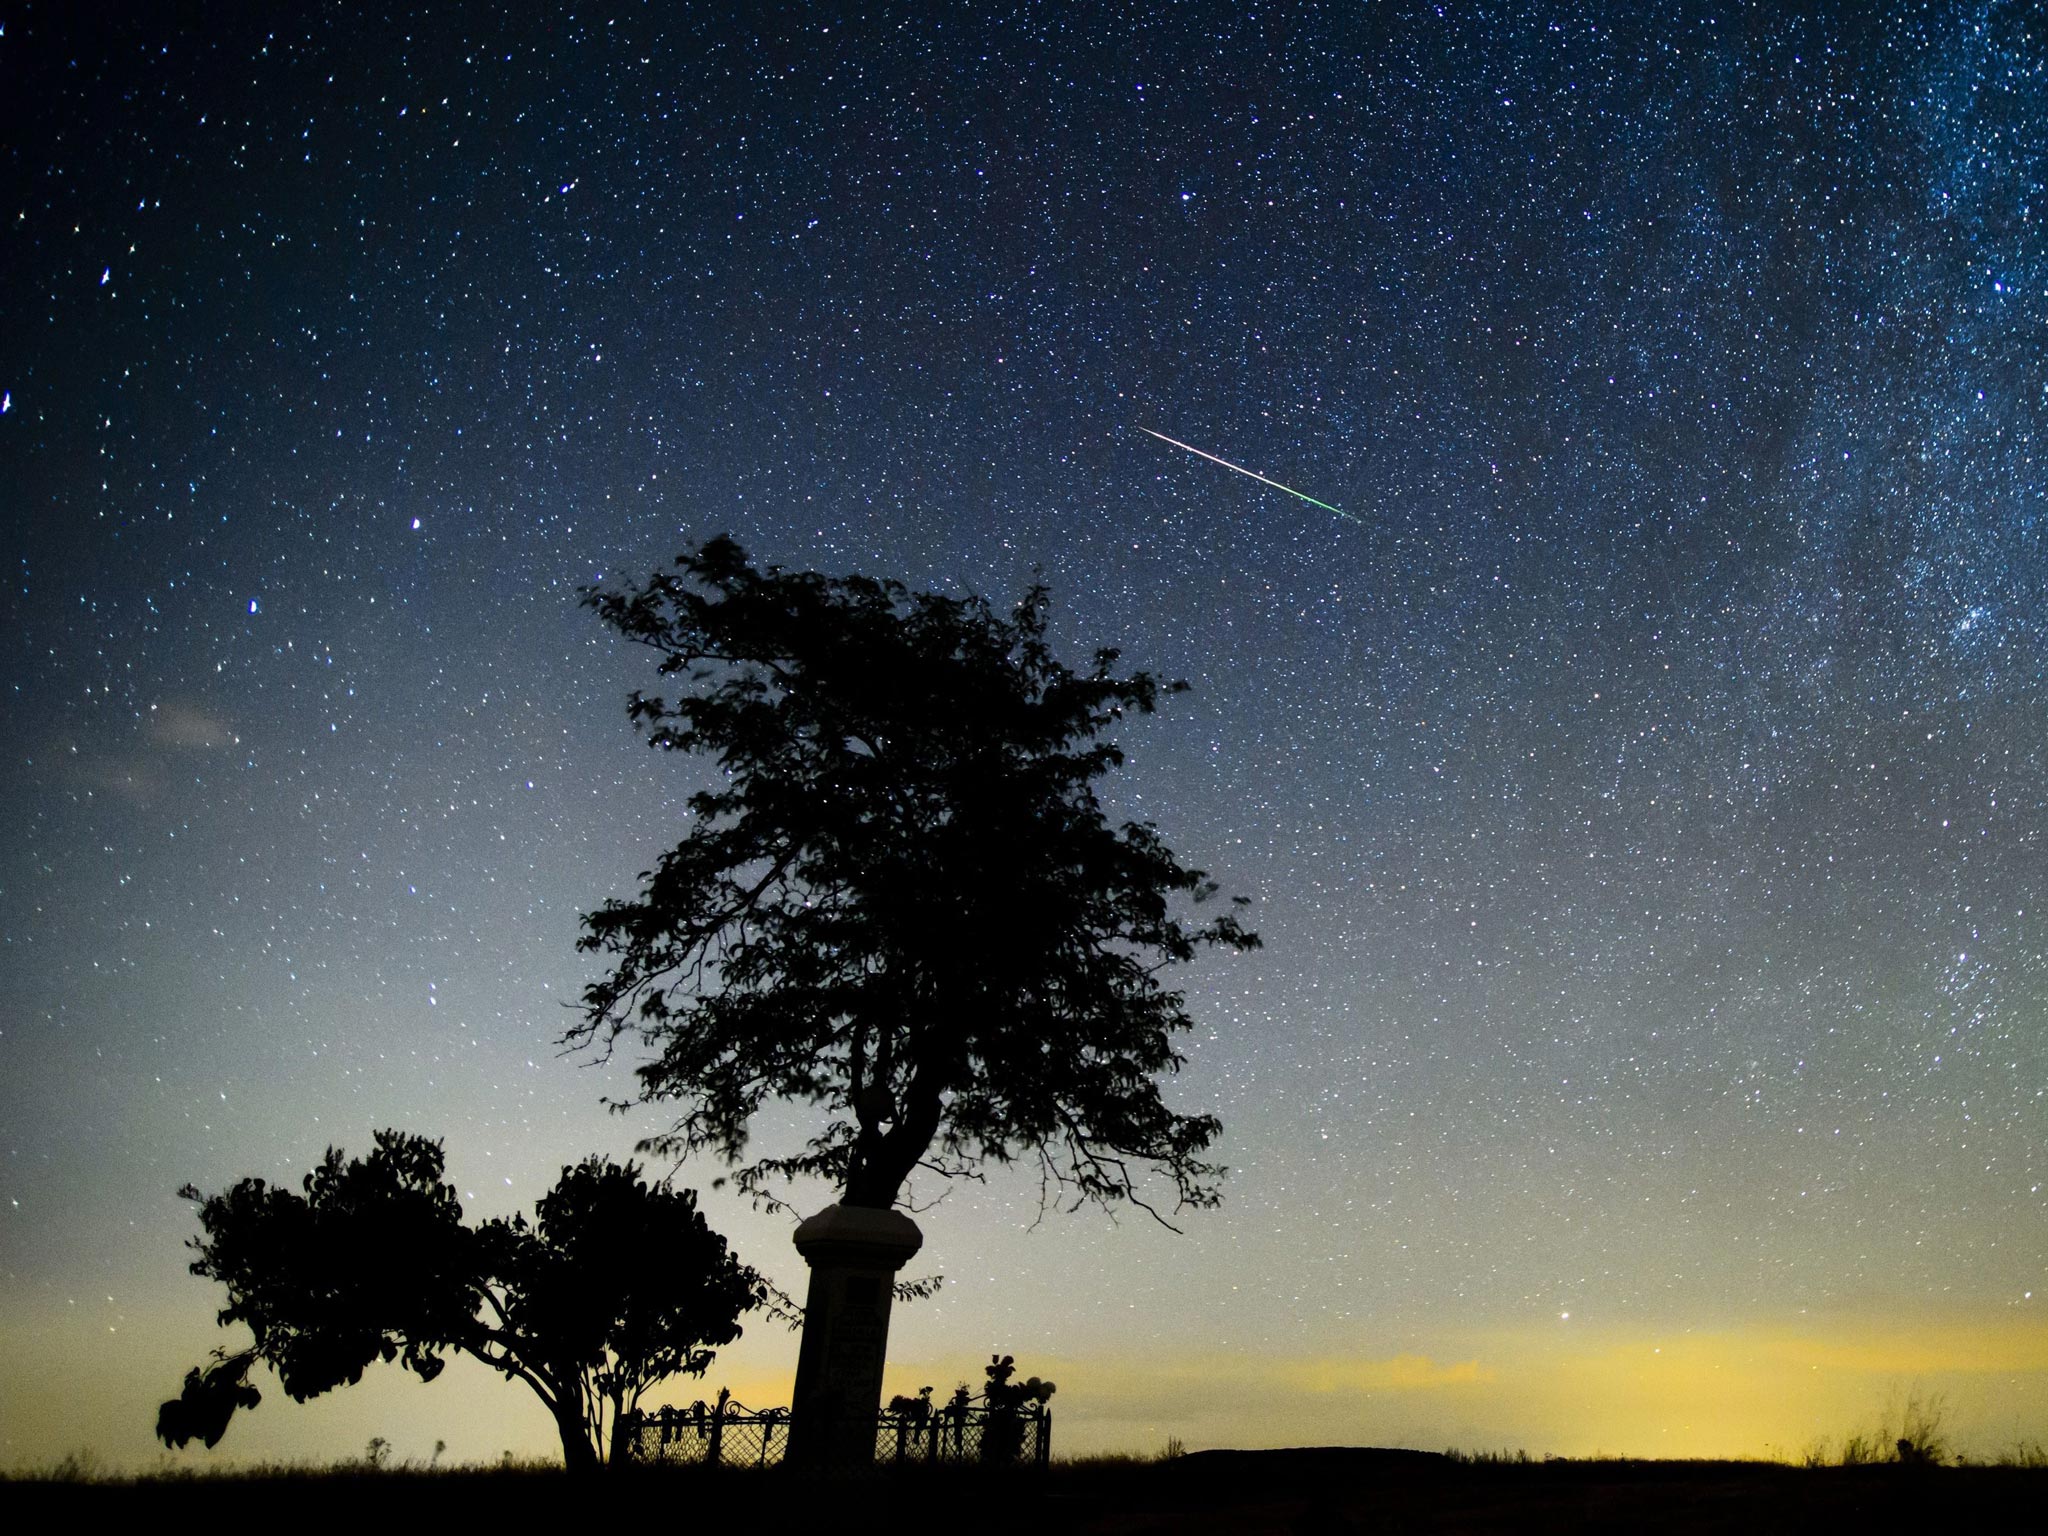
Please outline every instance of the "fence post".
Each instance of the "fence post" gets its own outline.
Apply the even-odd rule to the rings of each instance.
[[[715,1467],[722,1465],[722,1441],[730,1389],[721,1387],[713,1412],[707,1460],[707,1464]]]

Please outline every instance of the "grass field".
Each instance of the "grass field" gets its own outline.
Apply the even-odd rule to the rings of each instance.
[[[1796,1466],[1756,1462],[1542,1461],[1346,1448],[1207,1452],[1172,1459],[1108,1458],[1056,1464],[1042,1473],[953,1468],[834,1481],[807,1480],[778,1470],[642,1471],[576,1482],[554,1468],[272,1470],[108,1478],[76,1464],[0,1480],[0,1517],[8,1521],[128,1518],[322,1529],[400,1520],[413,1530],[423,1522],[680,1521],[731,1531],[964,1530],[970,1532],[1092,1533],[1649,1531],[1664,1536],[1692,1533],[2005,1531],[2033,1528],[2048,1500],[2048,1468],[2037,1466]]]

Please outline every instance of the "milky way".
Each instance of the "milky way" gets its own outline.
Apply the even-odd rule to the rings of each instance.
[[[1254,904],[1265,948],[1185,977],[1197,1030],[1172,1102],[1225,1120],[1226,1204],[1186,1233],[1037,1214],[1036,1186],[995,1177],[921,1217],[948,1289],[899,1318],[899,1356],[1377,1359],[1572,1326],[1644,1340],[1837,1316],[2033,1329],[2048,1276],[2048,979],[2044,415],[2048,415],[2048,41],[2026,7],[1625,4],[794,9],[622,6],[526,24],[493,11],[211,10],[203,33],[138,6],[120,20],[21,9],[0,32],[8,750],[0,774],[0,1274],[12,1335],[148,1353],[101,1360],[139,1414],[210,1344],[212,1295],[183,1275],[181,1183],[285,1176],[389,1123],[442,1135],[472,1210],[512,1209],[587,1150],[628,1151],[660,1118],[604,1115],[629,1071],[559,1058],[578,921],[677,837],[692,770],[635,742],[622,704],[651,674],[576,602],[722,531],[768,561],[1010,599],[1043,571],[1070,661],[1102,645],[1194,689],[1130,731],[1111,799]],[[1130,438],[1140,417],[1310,487],[1358,520],[1344,523]],[[785,1223],[729,1202],[715,1210],[747,1255],[796,1283]],[[1557,1438],[1547,1423],[1481,1404],[1416,1422]],[[43,1440],[0,1414],[0,1453],[42,1453]],[[42,1390],[0,1363],[0,1399]]]

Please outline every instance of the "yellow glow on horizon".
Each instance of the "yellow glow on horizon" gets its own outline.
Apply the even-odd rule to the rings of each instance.
[[[1911,1329],[1897,1322],[1842,1317],[1687,1331],[1544,1324],[1524,1330],[1452,1334],[1384,1355],[1276,1357],[1220,1354],[1171,1358],[1019,1356],[1020,1369],[1058,1381],[1056,1444],[1064,1454],[1155,1449],[1170,1435],[1193,1447],[1366,1444],[1481,1450],[1506,1448],[1569,1456],[1797,1458],[1811,1446],[1874,1430],[1910,1394],[1943,1399],[1955,1449],[1989,1456],[2048,1432],[2048,1323],[2029,1318],[1954,1319]],[[886,1392],[912,1392],[930,1383],[942,1398],[956,1379],[979,1384],[985,1357],[891,1364]]]
[[[1441,1365],[1427,1355],[1408,1353],[1381,1360],[1352,1360],[1322,1359],[1282,1363],[1277,1374],[1305,1391],[1315,1393],[1346,1391],[1407,1391],[1491,1382],[1497,1374],[1474,1359]]]
[[[1689,1330],[1563,1322],[1552,1315],[1521,1329],[1443,1331],[1388,1339],[1385,1348],[1326,1353],[1044,1354],[1008,1343],[1022,1373],[1055,1380],[1055,1454],[1152,1453],[1174,1438],[1192,1448],[1335,1444],[1645,1457],[1799,1457],[1809,1446],[1871,1431],[1909,1393],[1944,1397],[1953,1449],[1992,1457],[2022,1442],[2048,1441],[2048,1321],[2011,1312],[1906,1324],[1893,1317],[1814,1317]],[[184,1316],[136,1316],[134,1330],[111,1335],[64,1310],[14,1318],[0,1328],[0,1465],[49,1465],[68,1452],[88,1449],[110,1467],[197,1466],[278,1459],[322,1464],[355,1454],[373,1433],[420,1461],[443,1438],[451,1460],[494,1460],[503,1449],[545,1458],[555,1455],[552,1428],[530,1393],[464,1361],[431,1387],[392,1367],[370,1372],[362,1384],[300,1406],[264,1382],[266,1400],[216,1453],[162,1453],[149,1434],[156,1406],[197,1356]],[[775,1330],[725,1352],[704,1379],[679,1379],[649,1401],[714,1399],[721,1384],[751,1409],[788,1403],[796,1337]],[[885,1375],[884,1397],[930,1385],[941,1401],[963,1380],[979,1391],[989,1352],[896,1357]]]

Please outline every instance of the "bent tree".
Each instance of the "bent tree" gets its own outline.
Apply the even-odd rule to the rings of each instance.
[[[1182,1207],[1214,1205],[1222,1169],[1202,1159],[1221,1127],[1215,1117],[1170,1110],[1158,1080],[1183,1064],[1173,1038],[1190,1026],[1182,997],[1160,975],[1206,946],[1255,947],[1232,902],[1203,922],[1189,914],[1218,888],[1174,855],[1151,824],[1107,819],[1094,784],[1124,759],[1106,733],[1186,685],[1114,670],[1118,652],[1102,649],[1083,673],[1059,663],[1046,642],[1047,589],[1034,586],[1005,618],[980,598],[909,592],[897,582],[756,567],[731,539],[715,538],[637,586],[586,592],[585,601],[618,634],[655,652],[669,693],[633,692],[628,711],[656,749],[702,755],[717,769],[710,786],[689,797],[686,835],[641,876],[639,891],[585,916],[579,947],[606,956],[610,971],[587,987],[569,1042],[608,1051],[629,1036],[651,1048],[635,1103],[676,1102],[681,1118],[642,1148],[668,1156],[711,1151],[755,1197],[794,1175],[833,1180],[845,1205],[889,1208],[915,1170],[971,1177],[985,1161],[1035,1160],[1047,1198],[1146,1208],[1138,1177],[1156,1169]],[[824,1123],[796,1153],[747,1160],[749,1122],[778,1098],[817,1105]]]
[[[299,1402],[359,1380],[371,1363],[399,1360],[426,1382],[440,1375],[447,1352],[466,1354],[533,1389],[554,1419],[570,1470],[590,1470],[619,1455],[618,1430],[648,1387],[677,1374],[702,1375],[719,1347],[740,1335],[739,1316],[762,1302],[767,1288],[706,1223],[690,1191],[645,1181],[637,1168],[594,1157],[568,1168],[537,1204],[533,1222],[519,1216],[466,1228],[438,1141],[385,1129],[368,1156],[351,1160],[332,1147],[298,1192],[251,1178],[209,1197],[188,1186],[182,1193],[201,1203],[192,1273],[221,1282],[229,1304],[217,1315],[221,1326],[246,1325],[254,1342],[189,1372],[180,1396],[161,1405],[156,1433],[167,1445],[219,1442],[236,1410],[261,1401],[248,1375],[259,1362],[273,1368],[287,1394]]]

